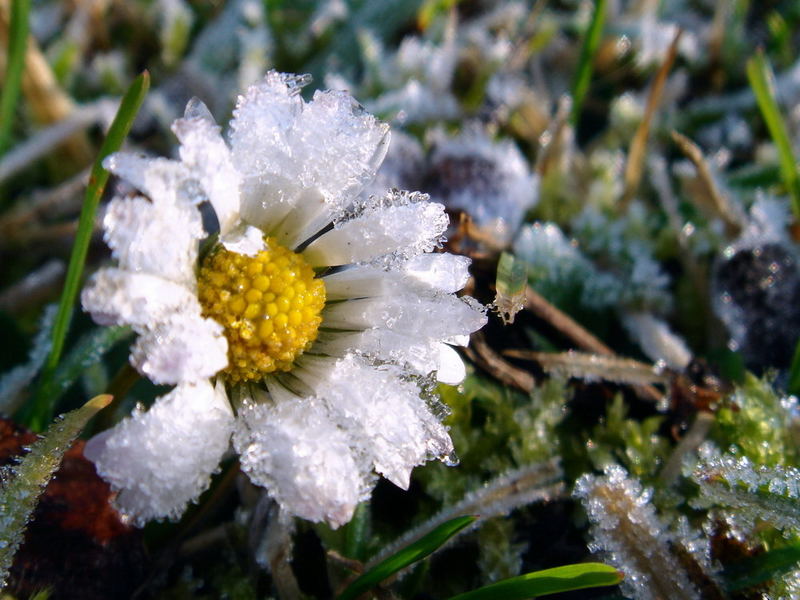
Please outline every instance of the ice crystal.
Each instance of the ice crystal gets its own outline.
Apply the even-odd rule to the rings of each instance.
[[[701,598],[699,592],[690,580],[686,571],[674,554],[672,547],[677,541],[658,517],[651,501],[652,490],[644,489],[636,479],[632,478],[619,466],[611,465],[606,467],[604,476],[585,474],[576,481],[574,494],[582,503],[592,524],[590,531],[591,540],[590,550],[607,552],[611,563],[626,574],[622,584],[623,592],[638,600],[669,598]]]
[[[707,441],[699,450],[699,461],[692,467],[686,467],[691,479],[700,486],[700,495],[691,503],[694,507],[707,509],[713,507],[721,509],[732,535],[740,539],[752,536],[759,524],[766,524],[781,530],[786,537],[796,536],[800,531],[800,510],[798,503],[800,496],[800,471],[795,467],[756,465],[748,457],[721,453],[715,445]]]

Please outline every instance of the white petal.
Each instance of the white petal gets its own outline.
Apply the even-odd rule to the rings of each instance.
[[[191,312],[199,314],[200,307],[194,292],[185,286],[156,276],[143,273],[133,273],[115,268],[104,268],[95,273],[83,290],[81,297],[83,309],[90,313],[97,323],[103,325],[132,325],[138,329],[150,326],[154,326],[176,312]]]
[[[205,236],[199,211],[191,204],[163,198],[159,201],[149,201],[143,197],[125,198],[118,197],[109,202],[104,219],[104,238],[122,269],[149,273],[192,286],[195,279],[194,270],[198,254],[198,241]]]
[[[342,357],[349,353],[357,353],[376,361],[389,362],[406,366],[422,375],[427,375],[437,370],[440,362],[439,358],[438,343],[416,337],[412,337],[384,329],[369,329],[359,332],[343,332],[325,331],[320,333],[314,345],[314,352],[334,357]]]
[[[155,202],[163,201],[173,204],[178,200],[185,201],[192,201],[187,183],[190,178],[189,170],[182,163],[164,158],[149,158],[145,156],[129,153],[119,152],[109,155],[103,162],[103,166],[116,175],[124,179]]]
[[[402,265],[402,271],[420,282],[445,293],[453,293],[463,289],[470,277],[469,268],[471,261],[468,257],[447,253],[425,253],[412,258]]]
[[[226,249],[233,252],[249,256],[254,256],[266,247],[263,233],[260,229],[250,226],[244,226],[233,230],[221,238],[221,242]]]
[[[437,380],[443,383],[451,385],[457,385],[461,383],[466,376],[466,370],[463,361],[458,353],[449,345],[443,343],[438,345],[439,359],[437,373]]]
[[[385,255],[394,253],[406,259],[431,250],[440,244],[442,236],[447,227],[448,219],[441,204],[427,202],[427,196],[419,194],[405,194],[397,193],[379,204],[365,208],[359,216],[341,223],[311,243],[302,255],[314,266],[331,266],[366,261]]]
[[[294,139],[293,152],[298,161],[300,180],[304,186],[320,190],[327,201],[342,204],[341,199],[355,197],[364,185],[373,178],[388,149],[389,137],[389,126],[376,120],[372,115],[367,114],[349,94],[339,91],[316,91],[312,100],[299,115],[293,133]]]
[[[175,314],[140,335],[131,352],[131,364],[156,384],[174,384],[186,382],[193,382],[209,378],[227,366],[227,341],[223,334],[223,327],[211,319],[202,318],[198,312]]]
[[[317,398],[294,398],[287,400],[274,398],[272,402],[246,404],[239,412],[233,445],[240,454],[241,466],[255,484],[262,485],[287,513],[313,521],[326,521],[335,528],[349,521],[357,504],[367,497],[371,484],[368,466],[353,453],[347,436],[331,419],[326,405]]]
[[[189,502],[193,502],[209,486],[210,478],[228,446],[233,424],[233,416],[222,388],[215,390],[208,381],[182,385],[159,399],[148,412],[138,410],[113,428],[91,439],[84,449],[85,456],[94,463],[100,475],[110,482],[113,489],[119,491],[115,503],[121,512],[134,520],[140,526],[150,519],[179,517]]]
[[[363,358],[349,355],[337,361],[305,360],[296,373],[310,385],[315,385],[318,395],[326,401],[335,420],[348,431],[353,446],[371,459],[375,470],[400,487],[407,488],[412,467],[434,458],[445,459],[453,452],[453,446],[447,431],[420,396],[421,390],[412,382],[400,378],[404,371],[392,365],[371,366]]]
[[[469,334],[479,329],[485,324],[487,319],[482,309],[473,301],[448,295],[424,296],[413,293],[403,293],[390,296],[346,301],[327,305],[323,311],[323,324],[328,328],[345,330],[376,328],[384,328],[411,336],[443,340],[452,336]]]
[[[207,110],[203,111],[196,104],[200,101],[194,100],[187,105],[185,118],[176,120],[171,128],[181,142],[180,155],[183,163],[189,167],[193,176],[200,183],[215,211],[220,225],[220,232],[223,237],[236,226],[239,220],[239,188],[241,177],[232,160],[231,153],[220,133],[220,129],[213,120]]]

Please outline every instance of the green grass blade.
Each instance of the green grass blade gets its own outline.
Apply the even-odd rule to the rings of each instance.
[[[787,385],[787,392],[792,395],[800,394],[800,342],[799,340],[796,346],[789,371],[789,377]]]
[[[417,541],[407,546],[378,564],[352,582],[337,599],[341,600],[352,600],[400,570],[424,558],[432,553],[458,532],[474,522],[479,517],[472,515],[458,517],[444,523]]]
[[[53,330],[52,346],[33,405],[28,423],[33,430],[40,431],[52,418],[54,403],[44,392],[50,387],[50,382],[61,357],[75,301],[80,285],[85,261],[92,233],[96,211],[109,176],[101,164],[106,157],[120,148],[132,125],[136,115],[149,88],[150,78],[146,70],[135,79],[123,97],[118,111],[103,143],[92,169],[82,209],[64,286]]]
[[[580,563],[534,572],[504,580],[451,598],[451,600],[523,600],[528,598],[580,589],[617,585],[623,580],[623,574],[614,567],[600,563]]]
[[[22,77],[24,70],[29,24],[30,0],[12,0],[11,9],[6,71],[0,101],[0,155],[4,154],[8,146],[11,134],[12,125],[20,92]]]
[[[10,569],[17,549],[22,541],[25,529],[38,502],[39,497],[59,466],[64,454],[88,421],[100,410],[110,404],[111,396],[101,395],[94,398],[81,407],[65,415],[50,426],[45,434],[32,445],[30,451],[19,464],[1,470],[3,484],[0,488],[0,560],[0,588],[2,588]]]
[[[774,74],[762,52],[758,52],[746,62],[746,71],[749,82],[755,96],[760,111],[778,151],[781,175],[791,199],[791,205],[796,219],[800,220],[800,179],[798,175],[797,166],[788,133],[775,96],[774,85]]]
[[[590,23],[583,41],[578,64],[572,84],[572,102],[573,100],[571,119],[573,126],[577,124],[585,97],[588,91],[593,69],[593,61],[601,40],[606,14],[606,0],[596,0],[595,7]]]
[[[771,550],[762,554],[751,557],[726,567],[724,572],[725,586],[728,592],[734,592],[758,585],[771,580],[779,579],[791,570],[796,569],[800,559],[800,543]]]

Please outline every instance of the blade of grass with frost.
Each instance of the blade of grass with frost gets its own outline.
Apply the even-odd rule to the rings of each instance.
[[[521,260],[516,260],[513,255],[503,252],[498,263],[496,279],[496,296],[493,304],[503,319],[504,324],[510,324],[514,322],[515,315],[524,307],[527,281],[527,264]]]
[[[611,566],[600,563],[583,563],[558,567],[530,573],[498,582],[454,597],[449,600],[526,600],[533,597],[582,589],[617,585],[623,580],[623,573]]]
[[[731,593],[746,589],[781,577],[788,572],[797,568],[800,563],[800,542],[785,547],[773,549],[761,554],[753,556],[727,566],[724,571],[725,586],[727,591]]]
[[[760,111],[778,151],[779,162],[783,181],[791,198],[791,206],[796,219],[800,220],[800,179],[798,175],[797,166],[788,133],[775,96],[774,75],[771,68],[762,52],[758,52],[746,62],[747,77],[756,99]]]
[[[92,169],[82,209],[57,316],[53,329],[52,346],[34,401],[25,417],[30,427],[38,432],[51,420],[54,409],[54,400],[46,395],[62,353],[75,301],[81,280],[85,261],[94,225],[96,211],[110,174],[102,166],[103,159],[120,148],[131,127],[149,87],[150,79],[148,71],[144,71],[130,86],[123,97],[118,111],[103,143]]]
[[[4,585],[13,561],[14,556],[23,538],[23,534],[37,504],[39,497],[59,466],[65,452],[89,420],[100,410],[110,403],[111,395],[100,395],[87,402],[84,406],[68,413],[51,425],[45,434],[32,445],[30,451],[19,464],[0,469],[0,480],[4,484],[0,488],[0,589]]]
[[[3,82],[2,96],[0,98],[0,155],[4,154],[7,148],[21,87],[21,81],[24,70],[29,24],[30,0],[13,0],[11,4],[11,10],[8,41],[6,73]]]
[[[372,568],[352,582],[337,599],[339,600],[353,600],[403,568],[428,556],[453,536],[476,520],[477,516],[471,515],[458,517],[442,524],[426,536],[404,548]]]
[[[571,122],[575,127],[580,116],[584,100],[589,88],[593,67],[593,61],[602,36],[606,12],[606,0],[597,0],[595,6],[591,21],[584,38],[579,59],[572,86],[571,93],[573,100]]]
[[[15,367],[3,374],[0,378],[0,413],[11,414],[17,411],[22,400],[24,390],[29,386],[44,364],[50,350],[52,329],[57,309],[56,305],[50,305],[45,308],[40,320],[39,330],[33,341],[27,362]]]

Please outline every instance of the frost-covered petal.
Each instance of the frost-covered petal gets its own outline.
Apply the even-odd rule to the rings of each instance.
[[[411,258],[405,263],[400,268],[404,273],[424,284],[445,293],[453,293],[462,289],[466,284],[470,276],[468,268],[472,261],[468,257],[447,253],[425,253]]]
[[[323,321],[328,328],[346,330],[376,328],[383,328],[402,333],[406,335],[443,340],[455,336],[468,334],[479,329],[485,324],[487,319],[482,308],[471,299],[457,298],[451,295],[437,295],[425,296],[414,293],[401,293],[390,296],[352,300],[330,304],[323,310]]]
[[[149,197],[154,202],[162,202],[191,201],[190,187],[187,183],[190,177],[189,171],[183,163],[163,158],[151,158],[141,155],[123,152],[119,152],[109,155],[103,162],[103,166],[111,172],[122,178]]]
[[[451,385],[457,385],[461,383],[466,376],[466,370],[463,361],[458,353],[449,344],[440,343],[437,347],[439,355],[437,374],[437,381]]]
[[[363,111],[348,94],[341,92],[317,92],[311,102],[306,104],[299,95],[300,88],[309,80],[271,71],[261,83],[251,87],[239,100],[232,123],[231,142],[235,163],[247,177],[247,202],[258,201],[258,197],[275,198],[274,203],[287,202],[291,205],[297,187],[317,190],[321,195],[331,216],[336,216],[359,190],[373,177],[385,154],[388,140],[388,127]]]
[[[192,382],[211,377],[228,365],[227,355],[228,345],[221,326],[213,320],[201,317],[199,313],[175,313],[146,331],[139,337],[131,352],[131,364],[156,384],[176,384],[186,382]]]
[[[412,468],[433,458],[446,459],[454,449],[446,429],[421,397],[421,390],[414,382],[403,379],[403,369],[393,365],[372,366],[363,358],[350,354],[339,360],[306,359],[296,371],[298,376],[311,386],[328,405],[333,419],[346,429],[353,445],[359,452],[369,457],[376,471],[400,487],[407,489]]]
[[[246,403],[239,412],[233,441],[240,458],[241,466],[255,484],[264,486],[285,512],[313,521],[326,521],[335,528],[349,521],[355,508],[368,494],[372,480],[367,463],[353,452],[348,435],[333,422],[325,403],[315,398],[302,398],[285,395],[279,399],[275,397],[262,403]]]
[[[428,202],[425,195],[396,193],[380,203],[367,207],[356,217],[337,224],[335,228],[321,236],[309,245],[302,254],[313,266],[331,266],[366,261],[388,254],[396,253],[406,259],[433,250],[440,242],[449,222],[442,205]]]
[[[114,502],[122,513],[129,516],[139,525],[153,518],[178,518],[189,502],[193,502],[209,486],[210,478],[228,446],[233,424],[233,416],[221,386],[216,390],[207,380],[193,384],[184,384],[162,397],[146,412],[138,410],[113,428],[91,439],[84,449],[85,456],[94,463],[100,475],[112,484],[113,489],[120,491]]]
[[[192,175],[200,184],[213,207],[219,221],[221,238],[237,225],[239,218],[239,188],[241,177],[232,160],[231,153],[221,135],[220,130],[204,104],[196,99],[192,99],[187,105],[184,118],[176,120],[171,128],[181,143],[180,154],[183,164],[189,167]]]
[[[109,202],[104,219],[104,238],[121,268],[131,271],[149,273],[192,286],[195,280],[194,269],[198,254],[198,241],[205,236],[199,211],[187,202],[169,201],[162,199],[158,201],[150,201],[143,197],[125,198],[116,197]]]
[[[96,272],[84,288],[81,295],[83,309],[91,314],[96,323],[103,325],[131,325],[139,329],[156,324],[172,314],[186,312],[199,314],[200,307],[193,290],[183,285],[146,273],[134,273],[115,268],[103,268]]]

